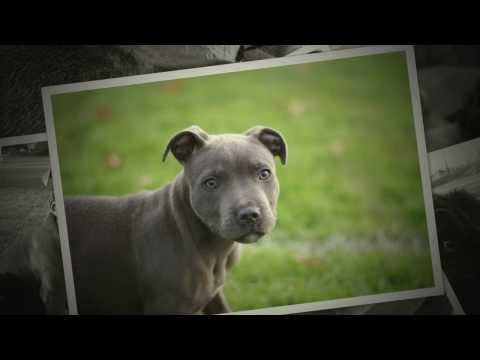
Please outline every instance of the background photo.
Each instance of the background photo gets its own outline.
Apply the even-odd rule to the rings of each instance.
[[[466,312],[470,314],[476,314],[480,313],[479,303],[480,299],[476,284],[480,283],[480,267],[478,263],[480,248],[479,240],[480,236],[480,139],[478,138],[429,153],[432,186],[437,223],[439,243],[443,269],[448,276]]]
[[[242,260],[227,276],[225,293],[234,311],[246,310],[433,287],[434,285],[406,61],[404,53],[394,53],[209,76],[56,95],[52,97],[55,127],[64,195],[124,195],[147,189],[155,189],[174,179],[182,167],[172,157],[162,164],[161,156],[169,138],[180,130],[195,123],[211,134],[242,132],[256,125],[263,125],[279,129],[289,144],[289,164],[276,167],[281,189],[278,210],[278,223],[272,234],[258,244],[243,246]]]
[[[46,232],[58,233],[56,221],[52,221],[52,214],[55,214],[55,204],[50,167],[50,159],[47,141],[33,141],[33,138],[46,138],[46,133],[37,135],[24,137],[0,138],[0,314],[67,314],[66,294],[64,286],[63,267],[61,260],[61,253],[58,235],[48,242],[44,236]]]

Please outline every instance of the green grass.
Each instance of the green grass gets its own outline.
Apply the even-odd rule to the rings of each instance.
[[[433,283],[428,255],[408,249],[400,252],[383,249],[372,249],[365,251],[354,251],[347,246],[339,246],[332,250],[312,254],[308,254],[298,249],[270,244],[245,247],[242,262],[229,273],[225,289],[225,293],[235,311],[305,303],[385,293],[429,287]]]
[[[172,156],[163,164],[161,158],[165,145],[174,133],[193,124],[199,125],[209,133],[242,132],[256,125],[265,125],[279,129],[286,137],[289,147],[289,162],[287,166],[276,165],[281,185],[278,224],[271,238],[278,244],[311,241],[321,242],[331,234],[342,234],[350,238],[371,238],[383,231],[393,238],[427,238],[427,233],[405,57],[400,52],[349,59],[187,79],[58,95],[53,98],[55,122],[64,194],[124,194],[158,187],[173,179],[181,168]],[[268,289],[267,303],[271,305],[284,301],[298,292],[299,284],[310,284],[304,292],[311,294],[310,298],[324,299],[341,294],[356,294],[417,287],[415,278],[405,278],[401,285],[387,281],[381,290],[374,285],[387,275],[375,265],[376,254],[366,258],[343,254],[343,266],[349,266],[351,281],[367,276],[353,268],[368,263],[373,264],[367,274],[373,279],[360,290],[337,283],[337,292],[323,288],[322,282],[314,279],[336,273],[328,267],[302,270],[284,255],[266,251],[262,255],[267,264],[270,260],[279,266],[263,267],[260,272],[269,284],[254,289]],[[233,303],[241,303],[242,288],[251,286],[241,275],[251,273],[257,252],[247,254],[232,276],[232,284],[228,283]],[[421,279],[431,279],[430,260],[426,249],[425,255],[414,262],[399,260],[395,271],[409,273],[411,265]],[[260,300],[247,302],[253,307],[268,305]],[[293,273],[286,279],[279,275],[291,269]],[[403,252],[399,251],[399,259],[404,259]]]

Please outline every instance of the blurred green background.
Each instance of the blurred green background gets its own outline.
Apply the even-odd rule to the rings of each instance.
[[[174,133],[195,123],[210,133],[229,133],[242,132],[256,125],[270,126],[283,132],[289,147],[289,163],[284,167],[277,160],[277,171],[281,186],[277,225],[273,233],[257,244],[244,246],[242,261],[228,275],[225,290],[234,311],[432,287],[433,280],[406,62],[403,52],[338,60],[113,88],[53,96],[54,116],[64,195],[83,194],[121,195],[159,187],[174,178],[182,168],[171,155],[164,164],[160,160],[165,146]]]

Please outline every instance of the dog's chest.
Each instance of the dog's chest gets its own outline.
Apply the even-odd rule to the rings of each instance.
[[[198,312],[209,303],[218,291],[223,286],[225,279],[225,259],[219,259],[221,260],[212,261],[212,263],[197,264],[185,275],[181,289],[179,289],[182,293],[182,298],[186,299],[186,302],[189,303],[192,308],[192,312]]]

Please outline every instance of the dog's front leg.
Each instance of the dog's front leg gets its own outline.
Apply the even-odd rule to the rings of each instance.
[[[203,313],[209,315],[225,313],[231,312],[230,306],[229,306],[223,291],[223,289],[220,289],[211,301],[207,304],[203,310]]]

